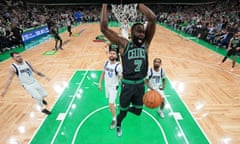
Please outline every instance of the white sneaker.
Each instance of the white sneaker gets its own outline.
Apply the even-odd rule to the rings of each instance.
[[[118,137],[122,136],[122,133],[121,126],[117,126],[117,136],[120,136]]]
[[[116,126],[116,122],[117,121],[113,120],[110,126],[110,129],[114,129]]]
[[[158,113],[161,118],[164,118],[164,112],[161,110],[159,110]]]

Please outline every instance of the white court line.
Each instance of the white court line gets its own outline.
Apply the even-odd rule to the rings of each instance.
[[[183,135],[184,141],[185,139],[186,144],[189,144],[189,141],[188,141],[184,132],[182,128],[177,119],[173,116],[173,117],[177,124],[180,130],[182,135]],[[171,96],[170,95],[166,95],[164,94],[165,95],[165,99],[169,105],[170,112],[173,114],[173,110],[168,100],[167,101],[167,96]]]
[[[90,113],[81,121],[76,130],[74,134],[73,141],[72,139],[72,144],[75,144],[76,139],[77,135],[79,132],[79,130],[86,120],[93,115],[98,112],[104,109],[109,108],[109,106],[107,105],[102,107],[101,107],[95,110]],[[165,132],[164,131],[162,127],[158,121],[149,113],[147,111],[143,110],[143,112],[147,114],[148,116],[154,120],[154,121],[158,126],[163,135],[165,143],[165,144],[169,144],[168,143]]]
[[[214,69],[219,70],[222,72],[230,73],[231,74],[230,76],[234,78],[236,77],[240,77],[240,75],[235,73],[232,73],[226,70],[220,69],[220,67],[216,66],[218,64],[214,65],[208,64],[195,60],[190,61],[186,58],[182,57],[166,56],[162,56],[164,57],[172,59],[177,59],[179,62],[179,60],[186,61],[193,63],[198,64],[202,66],[207,67]],[[203,134],[208,141],[208,142],[210,141],[207,135],[200,125],[199,124],[195,117],[193,116],[191,111],[190,110],[187,105],[180,96],[180,95],[175,89],[175,91],[183,103],[186,108],[190,113],[191,116],[195,122],[196,123]],[[168,79],[171,85],[172,81],[171,83],[170,79]],[[240,83],[239,81],[236,83]]]
[[[158,126],[163,134],[164,139],[165,143],[166,144],[168,144],[168,142],[164,131],[159,122],[159,121],[156,120],[155,117],[154,117],[149,113],[143,109],[143,113],[144,112],[155,121]]]
[[[67,115],[70,110],[72,106],[73,101],[74,101],[78,92],[78,90],[82,84],[85,79],[86,75],[87,77],[88,70],[86,70],[86,73],[85,71],[84,75],[81,80],[79,85],[78,86],[77,90],[76,90],[74,95],[70,103],[69,104],[67,109],[65,113]],[[62,120],[58,126],[58,127],[51,142],[51,144],[53,144],[58,134],[61,127],[62,126],[65,119],[63,120]]]
[[[38,133],[40,128],[41,128],[45,121],[48,116],[45,116],[44,121],[43,119],[41,123],[35,132],[34,133],[29,142],[30,144],[32,141],[34,137],[35,139],[36,134]],[[60,95],[59,97],[58,95],[57,100],[55,100],[55,102],[53,104],[52,108],[55,107],[55,106],[57,102],[60,98]],[[69,84],[71,80],[72,79],[76,72],[76,70],[73,75],[72,75],[68,81]]]
[[[87,77],[87,73],[88,73],[90,68],[100,62],[93,62],[89,67],[87,70],[77,70],[80,71],[85,71],[84,75],[81,80],[78,86],[72,99],[69,105],[68,106],[67,111],[64,113],[67,115],[72,106],[72,104],[75,99],[79,89],[80,89],[80,87],[85,79],[86,75]],[[58,126],[57,130],[54,135],[53,140],[52,138],[51,144],[53,144],[58,134],[61,127],[62,126],[65,119],[63,120],[62,120]]]
[[[198,122],[197,122],[195,118],[192,114],[192,113],[183,100],[177,92],[176,89],[175,91],[177,94],[179,98],[184,105],[184,106],[190,114],[194,121],[197,125],[198,127],[201,131],[209,143],[210,141],[205,132],[204,130],[203,132],[203,130],[200,126]],[[171,85],[171,81],[168,79],[170,83]],[[171,86],[172,88],[172,85]]]

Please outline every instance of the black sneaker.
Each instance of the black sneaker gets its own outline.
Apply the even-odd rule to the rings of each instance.
[[[42,109],[44,110],[40,111],[48,115],[52,113],[48,110],[46,109]]]
[[[43,99],[42,101],[44,105],[47,105],[47,101]]]
[[[116,126],[116,122],[117,121],[113,120],[110,126],[110,129],[114,129]]]
[[[117,126],[117,136],[120,136],[118,137],[122,136],[122,133],[121,126]]]

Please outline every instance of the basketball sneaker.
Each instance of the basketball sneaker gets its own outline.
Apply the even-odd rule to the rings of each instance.
[[[116,130],[117,128],[117,136],[120,136],[118,137],[122,136],[122,133],[121,126],[117,126]]]
[[[161,110],[159,110],[158,113],[161,118],[164,118],[164,112]]]
[[[46,109],[42,109],[44,110],[40,111],[48,115],[52,113],[48,110]]]
[[[116,126],[116,122],[117,121],[113,120],[110,126],[110,129],[114,129]]]
[[[47,105],[47,101],[43,99],[42,101],[44,105]]]

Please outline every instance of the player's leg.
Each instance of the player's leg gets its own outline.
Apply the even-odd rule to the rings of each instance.
[[[63,50],[62,45],[62,40],[60,36],[59,35],[60,44],[59,48]]]
[[[158,109],[158,113],[161,118],[164,118],[164,111],[163,111],[165,104],[165,97],[163,92],[159,89],[155,90],[162,96],[163,100],[161,104]]]
[[[221,62],[218,63],[221,64],[225,62],[227,58],[231,56],[233,52],[233,49],[232,49],[228,50],[228,51],[226,55]]]
[[[72,34],[71,27],[71,26],[68,26],[69,37],[70,35],[70,38]]]
[[[71,35],[71,27],[69,26],[68,25],[67,30],[69,34],[70,37]]]
[[[42,101],[44,105],[47,105],[47,102],[44,98],[48,96],[48,94],[46,90],[38,83],[36,84],[36,88],[43,100]]]
[[[117,135],[120,136],[122,135],[121,127],[122,121],[126,116],[128,111],[131,100],[132,95],[131,86],[130,84],[127,84],[123,82],[121,86],[120,102],[120,111],[117,117]]]
[[[143,101],[142,101],[144,93],[145,93],[144,84],[145,83],[142,83],[133,85],[135,87],[131,89],[136,93],[134,93],[132,101],[132,105],[129,109],[129,113],[130,112],[136,115],[140,115],[142,111],[143,105]]]
[[[59,42],[60,40],[59,48],[63,50],[62,45],[62,40],[60,36],[58,34],[57,37],[56,37]]]
[[[31,98],[34,98],[40,107],[42,112],[46,114],[50,114],[52,113],[48,111],[45,107],[43,103],[43,98],[38,91],[35,84],[25,87],[26,91],[33,97]]]
[[[110,126],[110,129],[112,129],[116,127],[116,122],[117,124],[116,119],[116,110],[115,103],[117,95],[117,87],[112,87],[112,86],[108,88],[109,92],[108,91],[109,98],[109,106],[112,116],[112,122]]]
[[[59,39],[55,38],[55,49],[57,52],[58,48],[58,40]]]
[[[230,71],[234,71],[234,68],[236,63],[236,59],[237,51],[235,51],[237,50],[233,51],[232,56],[232,66],[230,70]]]

